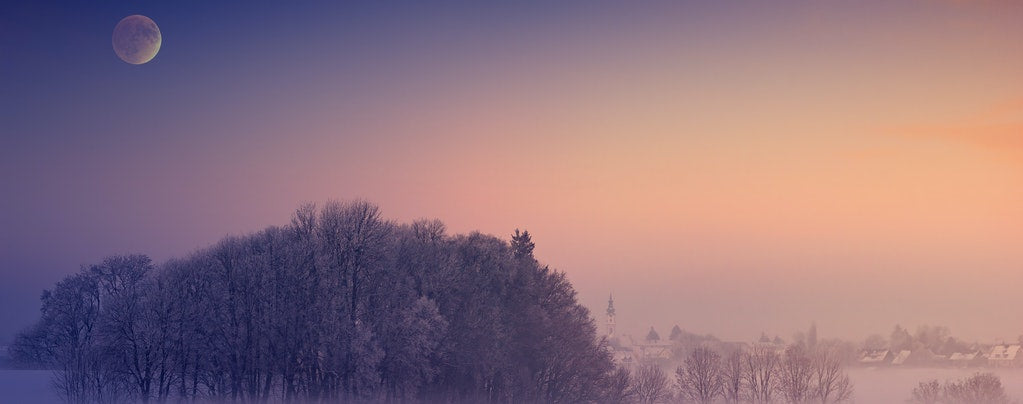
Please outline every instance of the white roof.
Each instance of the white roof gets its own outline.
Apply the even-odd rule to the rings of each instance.
[[[901,350],[895,357],[892,361],[893,366],[894,365],[900,365],[904,364],[909,357],[912,351],[908,350]]]
[[[988,359],[995,360],[1006,360],[1011,361],[1016,359],[1021,350],[1021,345],[1000,345],[994,347]]]
[[[949,359],[953,361],[968,361],[972,360],[976,358],[979,352],[967,353],[961,353],[957,352],[950,355]]]
[[[871,351],[864,351],[861,356],[860,362],[865,363],[876,363],[883,362],[890,352],[887,350],[873,350]]]

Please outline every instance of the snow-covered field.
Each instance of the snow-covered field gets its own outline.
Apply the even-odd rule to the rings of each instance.
[[[854,384],[855,390],[855,402],[861,404],[872,404],[903,403],[910,398],[912,390],[921,382],[936,378],[940,382],[964,378],[979,372],[990,372],[999,376],[1008,395],[1014,399],[1023,400],[1023,369],[962,369],[940,368],[851,368],[848,373]]]
[[[50,371],[34,370],[14,370],[0,369],[0,402],[7,403],[24,403],[28,404],[41,403],[61,403],[60,399],[55,393],[52,387]]]
[[[999,376],[1008,394],[1015,399],[1023,400],[1023,369],[984,370],[970,369],[915,369],[911,368],[889,369],[853,368],[848,370],[855,386],[855,402],[862,404],[895,404],[904,403],[910,396],[912,390],[919,382],[931,379],[942,381],[970,376],[979,371],[989,371]],[[59,397],[52,391],[49,371],[21,370],[0,370],[0,403],[60,403]]]

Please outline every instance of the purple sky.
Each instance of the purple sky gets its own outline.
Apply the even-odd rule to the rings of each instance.
[[[64,276],[111,253],[146,253],[158,261],[189,253],[222,237],[285,223],[300,202],[363,198],[377,203],[394,220],[439,217],[456,233],[476,230],[506,236],[519,227],[533,232],[540,260],[565,271],[601,324],[608,292],[615,291],[621,329],[637,333],[652,325],[665,332],[675,323],[691,331],[747,341],[763,331],[785,337],[817,320],[822,337],[885,334],[895,325],[948,324],[955,335],[983,340],[1014,339],[1023,332],[1023,186],[1023,4],[1010,2],[872,1],[851,4],[808,2],[657,2],[630,4],[594,2],[517,2],[513,5],[374,2],[365,4],[253,2],[247,5],[78,1],[52,5],[0,4],[0,342],[36,319],[39,293]],[[163,46],[152,62],[134,67],[119,60],[110,47],[115,23],[130,14],[147,14],[163,31]]]

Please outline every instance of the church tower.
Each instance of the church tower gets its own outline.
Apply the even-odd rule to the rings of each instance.
[[[615,331],[615,311],[613,303],[613,296],[609,294],[609,299],[607,311],[607,336],[609,339],[614,337]]]

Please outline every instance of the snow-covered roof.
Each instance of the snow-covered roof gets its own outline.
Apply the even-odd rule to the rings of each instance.
[[[887,350],[868,350],[861,353],[860,363],[880,363],[885,361],[888,357],[890,352]]]
[[[949,360],[954,361],[970,361],[976,359],[980,352],[966,353],[961,353],[957,352],[953,353],[949,356]]]
[[[909,350],[902,350],[897,354],[896,354],[891,363],[894,365],[902,365],[907,361],[910,356],[912,352]]]
[[[998,345],[993,348],[991,353],[988,358],[991,360],[1004,360],[1011,361],[1016,359],[1019,354],[1021,350],[1021,345]]]

